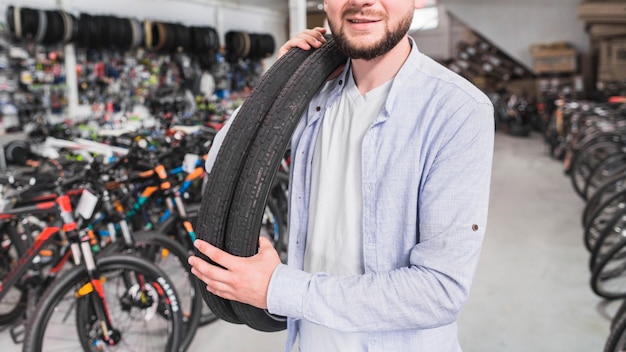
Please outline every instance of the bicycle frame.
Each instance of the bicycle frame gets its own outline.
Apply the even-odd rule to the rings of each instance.
[[[25,273],[32,267],[34,258],[39,255],[39,251],[53,239],[55,234],[61,234],[62,227],[50,226],[43,229],[39,235],[34,239],[32,246],[25,248],[16,265],[7,275],[0,286],[0,300],[2,300],[10,288],[12,288]],[[0,220],[6,221],[19,218],[21,216],[36,214],[52,214],[57,212],[57,202],[53,201],[47,201],[33,205],[16,208],[0,213]],[[64,254],[59,262],[53,266],[52,272],[58,272],[69,256]],[[11,240],[16,246],[20,245],[22,240],[15,234],[9,233]],[[64,230],[71,228],[70,224],[67,228],[64,224]],[[29,236],[28,241],[32,240]]]
[[[175,175],[183,172],[183,166],[172,169],[168,172],[162,164],[158,165],[152,169],[140,173],[136,176],[142,179],[155,177],[158,181],[158,185],[148,185],[143,188],[137,200],[127,214],[126,219],[130,221],[130,219],[142,210],[148,200],[153,198],[159,194],[163,194],[166,208],[157,221],[158,226],[157,230],[166,228],[174,221],[180,219],[188,239],[192,243],[196,240],[196,236],[193,224],[189,221],[186,209],[181,195],[186,192],[193,182],[204,177],[204,159],[200,158],[196,163],[195,169],[191,172],[187,174],[184,180],[181,184],[173,187],[167,176]],[[152,227],[153,223],[148,223],[147,226]],[[183,238],[181,238],[184,244],[187,241]]]
[[[18,260],[18,265],[13,268],[5,278],[0,288],[0,301],[5,296],[9,288],[13,287],[24,274],[35,265],[34,260],[44,246],[52,241],[55,235],[60,234],[62,242],[69,243],[69,247],[64,245],[65,251],[60,259],[50,271],[54,273],[59,271],[67,261],[71,255],[75,264],[79,265],[82,261],[86,266],[89,279],[87,283],[77,290],[77,297],[82,297],[95,291],[97,299],[92,300],[97,317],[110,331],[112,327],[112,322],[107,307],[104,293],[98,273],[88,232],[79,230],[79,223],[75,220],[70,195],[62,194],[53,201],[49,201],[12,209],[0,214],[0,220],[16,219],[22,216],[38,213],[59,215],[63,222],[63,226],[47,226],[37,236],[32,244]],[[86,189],[82,189],[81,197],[85,195]],[[143,282],[141,277],[138,282]],[[21,240],[16,238],[10,240]],[[109,337],[105,336],[105,340]]]

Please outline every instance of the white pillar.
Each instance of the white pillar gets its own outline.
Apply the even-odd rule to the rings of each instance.
[[[307,11],[306,0],[289,0],[289,38],[293,37],[307,28]]]
[[[70,43],[65,45],[65,62],[66,80],[68,100],[68,114],[70,118],[75,117],[76,109],[79,105],[78,98],[78,82],[76,70],[76,60],[75,49],[73,44]]]
[[[65,58],[65,70],[67,90],[68,108],[68,114],[70,118],[74,118],[75,116],[78,105],[78,83],[76,71],[76,57],[74,45],[69,43],[64,46]],[[60,10],[64,11],[68,11],[68,0],[57,0],[57,3]],[[74,25],[78,25],[76,22]]]

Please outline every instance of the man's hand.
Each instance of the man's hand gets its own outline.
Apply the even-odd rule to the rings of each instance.
[[[304,50],[308,50],[321,47],[326,41],[324,34],[326,33],[326,29],[322,27],[317,27],[305,30],[289,40],[279,49],[278,58],[282,57],[290,48],[298,47]],[[331,80],[337,77],[342,72],[345,65],[340,65],[328,76],[327,80]]]
[[[189,257],[188,262],[192,267],[191,272],[204,282],[208,291],[220,297],[245,303],[263,309],[267,309],[267,292],[271,276],[276,267],[281,263],[278,253],[268,239],[262,236],[259,240],[259,250],[257,254],[251,257],[240,257],[232,255],[202,240],[195,240],[194,245],[199,251],[224,268],[211,264],[195,256]]]
[[[304,50],[309,50],[312,48],[319,48],[327,40],[323,37],[327,30],[322,27],[316,27],[312,29],[307,29],[287,41],[279,50],[278,54],[278,58],[282,57],[290,48],[298,47]]]

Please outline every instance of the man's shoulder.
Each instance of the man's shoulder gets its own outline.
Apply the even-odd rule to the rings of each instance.
[[[411,88],[421,90],[428,89],[431,94],[438,94],[458,100],[468,99],[467,104],[472,100],[480,104],[490,104],[490,100],[485,93],[465,78],[423,53],[417,52],[417,56],[406,74],[408,76],[406,81],[407,89],[410,90]]]

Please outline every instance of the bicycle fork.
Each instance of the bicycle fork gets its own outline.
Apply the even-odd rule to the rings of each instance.
[[[102,333],[102,337],[106,344],[111,345],[117,344],[121,338],[120,332],[113,328],[111,317],[108,309],[102,281],[98,272],[92,247],[92,239],[93,233],[88,233],[92,230],[77,229],[79,224],[74,217],[72,207],[69,196],[63,195],[58,198],[57,202],[61,210],[61,217],[63,221],[63,229],[71,243],[71,251],[73,260],[75,265],[81,265],[83,262],[87,270],[88,281],[75,292],[75,298],[80,299],[89,299],[100,325]],[[84,190],[81,196],[81,201],[91,194]],[[79,202],[79,206],[84,203]],[[93,206],[95,209],[95,202]]]

